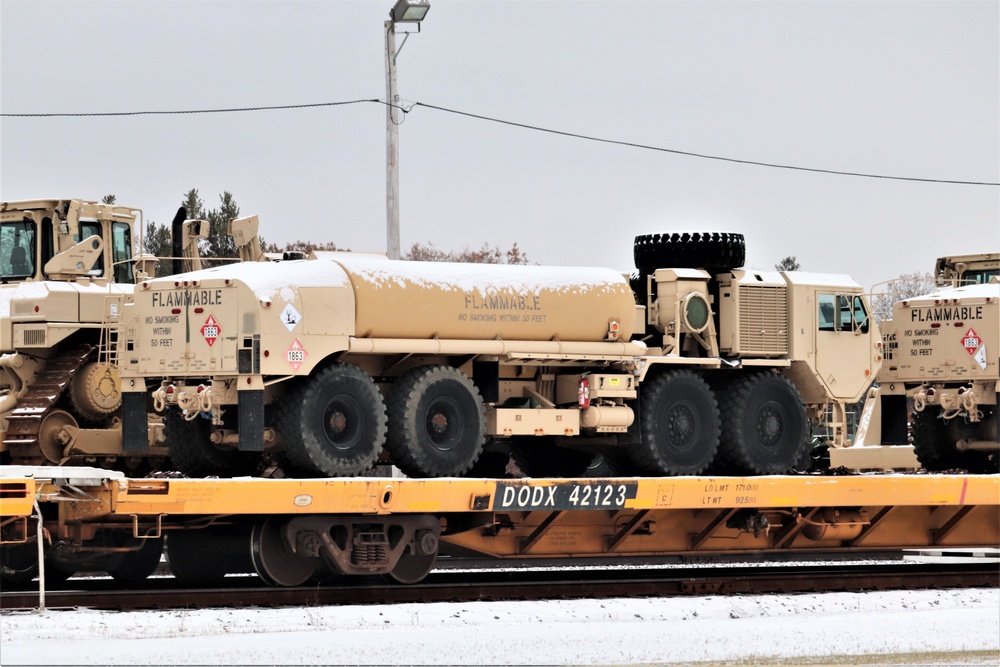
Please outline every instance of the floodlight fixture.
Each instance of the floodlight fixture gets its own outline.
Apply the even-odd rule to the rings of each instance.
[[[430,8],[430,4],[429,0],[397,0],[390,12],[390,18],[395,23],[415,23],[419,24],[425,17]]]

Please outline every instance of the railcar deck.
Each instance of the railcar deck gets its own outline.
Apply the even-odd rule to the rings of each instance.
[[[332,479],[129,479],[112,472],[85,468],[9,468],[0,473],[0,521],[5,527],[4,542],[23,541],[34,535],[39,510],[50,535],[82,544],[101,531],[118,531],[146,539],[181,530],[272,517],[333,516],[348,521],[389,522],[414,517],[433,517],[441,522],[441,551],[451,548],[498,557],[563,557],[740,552],[896,549],[918,547],[1000,547],[1000,475],[886,475],[571,479],[430,479],[366,478]]]

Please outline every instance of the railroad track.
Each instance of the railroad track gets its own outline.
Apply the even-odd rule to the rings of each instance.
[[[46,608],[139,609],[325,605],[604,598],[723,594],[775,594],[780,593],[1000,587],[1000,573],[995,563],[969,564],[888,563],[876,565],[788,566],[622,569],[435,571],[419,584],[407,586],[390,584],[380,577],[348,577],[317,585],[288,588],[260,587],[257,577],[228,577],[226,588],[186,589],[171,577],[149,579],[142,586],[123,591],[110,579],[74,579],[64,584],[73,588],[46,591]],[[33,609],[40,605],[37,590],[0,592],[0,610]]]

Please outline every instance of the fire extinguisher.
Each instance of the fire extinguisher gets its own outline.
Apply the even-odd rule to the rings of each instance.
[[[585,376],[581,376],[578,385],[578,407],[582,409],[590,407],[590,388],[589,379]]]

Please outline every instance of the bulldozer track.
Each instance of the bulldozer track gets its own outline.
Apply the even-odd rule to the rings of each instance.
[[[39,432],[46,416],[53,410],[75,375],[95,350],[95,345],[83,344],[71,348],[47,363],[44,371],[39,372],[25,394],[18,401],[18,407],[14,409],[8,417],[8,429],[3,443],[9,450],[13,463],[28,465],[45,464],[46,460],[39,443]]]

